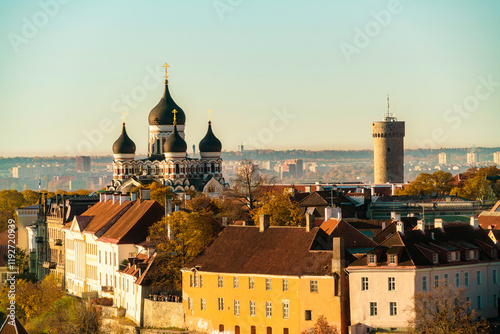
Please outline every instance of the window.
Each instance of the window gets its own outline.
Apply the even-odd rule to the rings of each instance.
[[[289,317],[289,303],[288,301],[284,301],[283,304],[283,317],[284,319],[288,319]]]
[[[250,316],[255,316],[255,301],[250,301]]]
[[[397,303],[395,302],[390,302],[390,316],[396,316],[397,314]]]
[[[196,271],[193,276],[194,276],[193,282],[193,286],[196,287],[198,286],[198,274],[197,276]]]
[[[316,280],[310,280],[310,292],[313,293],[317,293],[318,291],[318,281]]]
[[[219,275],[218,278],[218,287],[221,288],[223,287],[223,276]]]
[[[224,298],[220,298],[219,296],[218,301],[218,309],[219,311],[223,311],[224,309]]]
[[[457,251],[455,253],[455,261],[460,261],[460,253],[461,252]]]
[[[389,291],[393,291],[397,289],[395,289],[396,284],[395,277],[389,277],[388,280],[388,289]]]
[[[311,321],[312,319],[312,311],[310,310],[306,310],[305,313],[305,320],[307,321]]]
[[[193,287],[194,286],[193,281],[193,275],[190,275],[190,287]]]
[[[427,291],[427,276],[423,276],[422,279],[422,289],[423,291]]]
[[[234,315],[239,316],[240,314],[240,309],[239,300],[234,300]]]
[[[464,274],[464,286],[469,286],[469,274],[470,273],[466,272]]]
[[[470,312],[471,310],[471,306],[470,297],[466,297],[467,311]]]
[[[368,254],[368,263],[371,264],[375,264],[375,254]]]
[[[466,254],[466,259],[469,260],[470,260],[470,251],[467,251]]]
[[[480,310],[482,309],[482,300],[481,296],[477,296],[477,309]]]
[[[456,273],[455,276],[455,286],[458,287],[460,286],[460,273]]]
[[[434,286],[437,288],[439,285],[439,275],[435,275],[434,278]]]
[[[493,295],[493,299],[494,307],[497,308],[498,308],[498,298],[496,294]]]
[[[444,282],[447,287],[448,284],[448,274],[444,274]]]
[[[435,253],[433,255],[433,263],[436,264],[438,263],[438,255],[439,254]]]
[[[369,287],[368,282],[368,277],[362,277],[361,280],[361,290],[363,291],[367,291]]]
[[[493,269],[492,273],[493,283],[496,284],[498,283],[497,270],[495,269]]]
[[[396,264],[396,255],[394,254],[390,254],[389,257],[389,263],[392,264]]]
[[[377,314],[377,303],[375,302],[370,302],[370,316],[376,316]]]
[[[199,275],[199,287],[203,287],[203,276],[201,275]]]
[[[447,255],[448,262],[451,262],[452,260],[452,253],[450,252],[448,252]]]
[[[288,279],[283,279],[282,286],[283,286],[283,290],[284,292],[288,291]]]
[[[476,274],[477,285],[481,285],[481,271],[477,271]]]
[[[249,289],[254,289],[254,279],[253,277],[249,277]]]
[[[191,310],[193,309],[193,300],[190,296],[188,299],[188,309]]]
[[[477,260],[478,258],[478,252],[479,251],[475,250],[473,252],[473,258]]]
[[[99,250],[99,263],[101,263],[101,250]]]
[[[271,280],[270,278],[266,278],[266,290],[269,291],[271,290]]]
[[[236,275],[234,278],[233,276],[233,288],[239,288],[239,279]]]
[[[203,298],[201,298],[201,304],[200,302],[201,307],[201,310],[206,310],[206,300]]]
[[[269,319],[272,315],[272,306],[271,302],[266,302],[266,317],[269,317]]]
[[[104,264],[107,265],[107,251],[105,251],[104,261],[105,259]]]

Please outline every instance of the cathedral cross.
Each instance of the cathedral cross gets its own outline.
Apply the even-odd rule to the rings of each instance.
[[[176,125],[176,114],[179,112],[175,109],[173,109],[172,113],[174,114],[173,123],[173,125]]]
[[[166,68],[165,69],[165,76],[164,74],[165,79],[168,79],[168,73],[167,75],[168,67],[171,67],[167,64],[169,63],[165,63],[162,67]]]
[[[126,111],[123,110],[121,114],[122,114],[123,122],[124,124],[125,122],[125,117]]]

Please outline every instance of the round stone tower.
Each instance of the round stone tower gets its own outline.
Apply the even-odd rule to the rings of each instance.
[[[388,111],[382,122],[374,122],[372,125],[372,133],[374,140],[374,180],[376,184],[391,183],[404,183],[404,147],[405,125],[405,121],[397,121],[396,117]]]

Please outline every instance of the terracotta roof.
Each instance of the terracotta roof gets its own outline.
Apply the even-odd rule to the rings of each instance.
[[[136,200],[132,206],[127,207],[125,212],[121,215],[117,221],[112,224],[113,225],[106,230],[97,232],[96,235],[100,241],[123,244],[134,244],[146,240],[148,233],[148,228],[163,217],[164,213],[164,209],[160,204],[153,200]]]
[[[349,249],[358,248],[374,248],[378,245],[371,240],[351,225],[343,220],[339,220],[334,218],[332,218],[327,221],[321,224],[320,228],[333,238],[336,237],[344,237],[344,247]]]
[[[150,281],[148,275],[150,269],[156,257],[157,253],[155,253],[149,256],[144,253],[138,253],[136,258],[128,259],[132,261],[129,266],[126,267],[119,271],[125,274],[137,277],[135,284],[142,285],[149,285]]]
[[[490,211],[486,211],[481,213],[478,217],[478,221],[480,226],[484,229],[500,229],[500,212]]]
[[[9,243],[10,238],[9,237],[9,232],[8,230],[4,230],[4,231],[0,233],[0,245],[8,245]],[[16,226],[15,231],[15,245],[17,245],[18,231]]]
[[[1,328],[0,329],[0,334],[28,334],[28,333],[21,323],[18,321],[17,316],[14,321],[14,325],[10,324],[12,323],[12,319],[9,317],[7,317],[4,322]]]
[[[419,267],[456,265],[484,261],[498,261],[498,256],[492,257],[491,249],[496,248],[492,240],[488,237],[487,232],[480,228],[474,228],[469,225],[455,225],[442,228],[425,229],[425,232],[420,230],[415,230],[407,231],[403,234],[398,232],[395,233],[369,253],[377,254],[377,266],[388,266],[387,254],[398,252],[398,259],[397,266],[412,266]],[[457,251],[461,252],[460,261],[448,262],[447,255],[448,251]],[[479,256],[477,260],[466,260],[465,250],[479,250]],[[365,256],[351,264],[352,267],[361,266],[368,266],[367,261],[367,256]],[[433,263],[433,254],[438,254],[438,264]]]
[[[318,228],[314,228],[308,233],[305,228],[293,227],[269,227],[262,232],[259,231],[259,227],[247,226],[227,226],[213,242],[192,261],[183,268],[188,270],[193,267],[198,266],[200,271],[224,273],[283,275],[327,275],[331,273],[332,257],[332,241],[325,232]]]
[[[132,201],[126,201],[120,204],[119,200],[113,204],[113,200],[111,199],[105,202],[99,202],[94,205],[82,214],[80,216],[93,216],[93,218],[89,224],[85,227],[85,232],[89,232],[93,233],[97,232],[101,229],[107,224],[114,220],[116,221],[124,212],[127,209],[132,205]]]

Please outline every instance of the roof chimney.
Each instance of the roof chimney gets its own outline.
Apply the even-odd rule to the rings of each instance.
[[[132,192],[131,194],[130,192],[131,200],[131,201],[135,201],[137,198],[137,194],[136,192]]]
[[[401,233],[404,234],[404,223],[400,221],[397,221],[396,224],[396,231]]]
[[[367,188],[365,188],[363,189],[364,199],[364,204],[368,204],[372,202],[372,198],[371,189]]]
[[[325,208],[325,221],[329,220],[333,215],[333,209],[329,206]]]
[[[228,225],[227,220],[228,222],[227,216],[223,216],[222,219],[222,226],[226,226]]]
[[[259,217],[260,225],[259,223],[260,232],[264,232],[264,230],[268,228],[270,225],[270,215],[260,215]]]
[[[479,222],[478,218],[477,218],[473,216],[473,217],[470,218],[470,225],[474,228],[478,228],[479,226]]]
[[[140,199],[143,200],[150,200],[150,189],[140,189]]]
[[[122,204],[126,201],[130,201],[130,196],[127,194],[121,194],[120,197],[120,204]]]
[[[386,227],[386,222],[385,221],[381,223],[383,224],[381,226],[383,231]]]
[[[442,219],[438,218],[440,219],[435,219],[434,222],[434,228],[438,228],[443,229],[443,219]]]
[[[120,196],[121,198],[120,194],[113,194],[112,196],[113,204],[117,203],[115,202],[120,202]]]
[[[401,219],[401,215],[395,212],[391,212],[391,219],[395,220],[396,221],[400,221]]]
[[[333,243],[333,247],[332,268],[332,272],[341,275],[345,267],[344,248],[344,238],[340,237],[336,237],[332,239]]]
[[[418,220],[417,223],[417,229],[423,231],[425,231],[425,220]]]
[[[101,202],[105,201],[105,194],[104,193],[100,193],[99,196],[99,201]]]
[[[338,220],[342,220],[342,209],[339,207],[335,207],[334,206],[333,211],[332,217],[336,218]]]
[[[315,216],[311,214],[306,214],[306,232],[310,232],[315,226]]]

